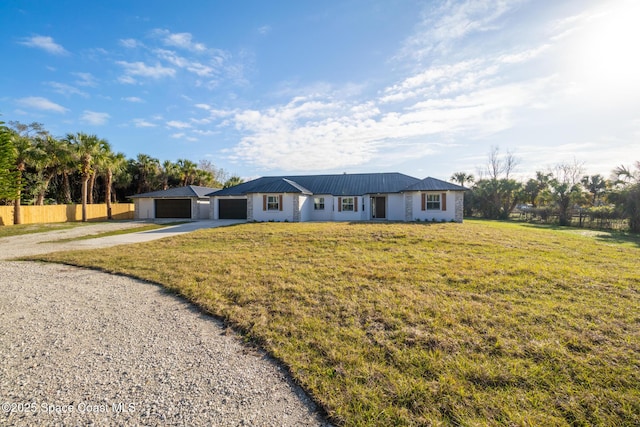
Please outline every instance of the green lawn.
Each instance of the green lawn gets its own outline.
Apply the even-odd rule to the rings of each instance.
[[[86,225],[90,225],[93,223],[73,222],[63,222],[61,223],[31,224],[25,224],[5,226],[0,226],[0,238],[29,234],[61,230],[73,228]]]
[[[110,249],[52,254],[36,258],[93,267],[160,283],[222,318],[288,366],[294,378],[322,405],[335,423],[347,425],[545,425],[640,426],[640,245],[517,224],[468,220],[464,224],[258,223],[198,231],[187,235],[137,245],[126,251]]]

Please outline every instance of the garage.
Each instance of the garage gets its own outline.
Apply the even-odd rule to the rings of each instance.
[[[192,215],[191,212],[191,199],[155,199],[155,218],[185,218],[190,219]]]
[[[247,219],[247,199],[218,199],[219,219]]]

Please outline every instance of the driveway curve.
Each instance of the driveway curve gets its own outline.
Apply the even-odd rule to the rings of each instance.
[[[0,261],[0,389],[0,425],[182,425],[329,426],[328,422],[304,391],[292,382],[285,369],[263,352],[246,345],[220,322],[157,285],[130,278],[76,267],[20,261]],[[8,241],[0,238],[0,253],[5,255]]]

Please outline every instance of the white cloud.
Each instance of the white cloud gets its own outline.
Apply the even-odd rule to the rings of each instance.
[[[135,127],[141,128],[156,127],[157,125],[144,119],[136,118],[138,119],[133,119],[132,122],[133,123]]]
[[[140,128],[149,127],[156,127],[157,125],[143,119],[134,119],[133,122],[135,126]]]
[[[143,103],[146,101],[138,97],[133,96],[129,97],[125,97],[121,98],[123,100],[134,103]]]
[[[68,55],[69,53],[64,47],[54,41],[52,37],[36,35],[34,36],[22,39],[19,43],[26,46],[31,47],[42,49],[46,51],[51,54],[58,55]]]
[[[142,62],[135,62],[117,61],[118,64],[125,68],[125,74],[118,79],[124,83],[136,83],[134,76],[156,79],[159,79],[165,77],[174,77],[176,72],[175,69],[164,67],[158,63],[154,66],[149,66]]]
[[[110,117],[108,113],[85,110],[82,115],[81,120],[91,125],[105,125]]]
[[[466,0],[461,2],[435,2],[414,34],[405,41],[397,58],[412,58],[416,60],[421,60],[435,53],[445,53],[450,52],[454,43],[473,33],[480,33],[496,29],[500,18],[523,0]]]
[[[169,127],[173,128],[182,129],[191,128],[191,124],[187,123],[188,122],[177,121],[171,120],[173,121],[169,121],[165,124]]]
[[[175,52],[164,49],[156,49],[155,52],[159,58],[167,61],[174,65],[187,70],[199,76],[211,76],[214,72],[214,68],[205,65],[199,62],[187,59],[176,54]]]
[[[135,48],[143,45],[138,41],[135,39],[129,38],[127,39],[120,39],[119,42],[121,46],[128,48]]]
[[[65,113],[68,109],[45,98],[41,97],[26,97],[17,100],[18,104],[22,105],[22,106],[40,110],[49,111],[60,113]]]
[[[176,47],[191,51],[198,52],[203,52],[207,50],[206,46],[201,43],[197,43],[192,40],[193,38],[192,34],[188,33],[171,33],[170,31],[162,29],[157,29],[152,31],[153,35],[160,37],[165,45],[170,46]]]
[[[79,72],[70,73],[78,78],[79,79],[74,82],[78,85],[81,86],[97,87],[97,82],[95,78],[91,73]]]
[[[266,35],[270,33],[272,31],[272,27],[269,25],[264,25],[258,28],[258,33],[261,35]]]
[[[83,91],[82,91],[75,87],[64,83],[56,82],[49,82],[45,83],[52,88],[54,92],[67,96],[74,95],[78,95],[88,99],[89,94]]]

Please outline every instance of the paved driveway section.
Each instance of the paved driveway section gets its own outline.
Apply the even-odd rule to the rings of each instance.
[[[117,245],[144,242],[191,232],[200,229],[232,225],[247,222],[243,220],[203,220],[174,225],[155,230],[123,234],[84,240],[56,243],[56,240],[73,238],[106,232],[137,227],[146,224],[141,222],[129,221],[120,221],[85,225],[70,229],[0,238],[0,261],[13,258],[67,250],[113,247]]]

